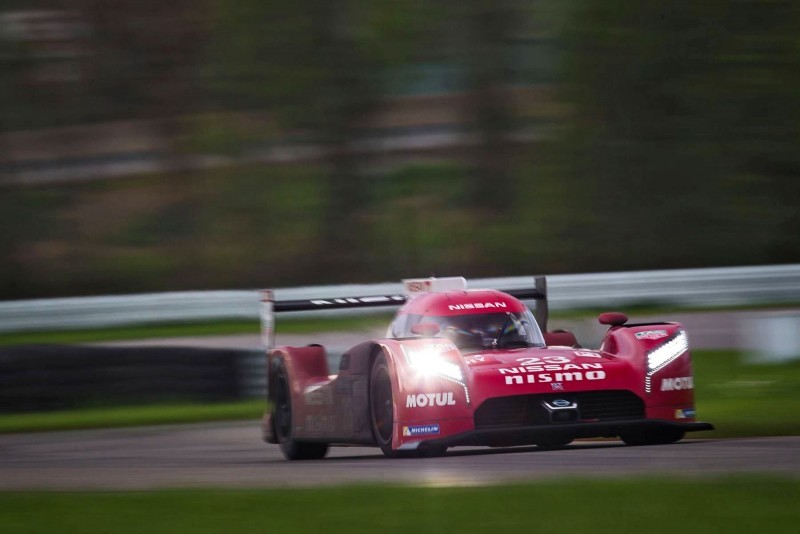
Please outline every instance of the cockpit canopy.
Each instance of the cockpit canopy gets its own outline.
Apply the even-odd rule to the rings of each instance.
[[[499,291],[455,291],[457,292],[430,293],[416,297],[399,311],[390,328],[389,336],[397,338],[414,337],[423,332],[451,340],[462,351],[471,352],[483,350],[529,347],[540,347],[545,345],[541,331],[529,309],[517,299]]]

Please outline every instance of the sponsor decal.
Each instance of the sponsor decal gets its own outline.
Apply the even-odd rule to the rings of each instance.
[[[507,304],[503,302],[477,302],[471,303],[449,305],[448,308],[450,310],[480,309],[492,309],[507,308]]]
[[[402,427],[403,436],[407,436],[434,435],[440,433],[440,426],[437,424],[433,424],[431,425],[405,426]]]
[[[552,391],[565,391],[563,383],[557,382],[553,383],[550,383]]]
[[[661,384],[661,391],[678,391],[683,390],[694,389],[693,382],[693,377],[678,377],[674,378],[666,378],[662,379]]]
[[[637,332],[634,334],[636,338],[640,340],[644,339],[649,340],[656,340],[664,338],[668,336],[667,330],[660,329],[658,330],[653,330]]]
[[[406,406],[408,408],[443,406],[448,406],[457,405],[452,392],[444,392],[442,393],[413,394],[407,395]]]
[[[564,382],[570,382],[587,380],[588,381],[604,380],[607,377],[605,371],[597,370],[598,371],[545,373],[508,376],[504,376],[506,385],[515,385],[541,383],[562,383],[562,389]]]
[[[445,278],[429,278],[407,279],[402,280],[405,292],[411,296],[421,293],[432,292],[444,292],[454,290],[466,290],[466,280],[462,277],[447,277]]]
[[[408,280],[406,283],[406,290],[410,293],[426,293],[430,291],[432,285],[430,280]]]
[[[364,304],[381,303],[404,302],[407,297],[400,295],[387,295],[385,296],[381,296],[337,298],[333,299],[316,299],[309,301],[314,305],[321,306],[344,305],[353,305]]]
[[[528,365],[506,368],[498,368],[499,372],[504,375],[511,374],[517,374],[536,373],[546,371],[561,371],[582,370],[603,369],[603,363],[569,363],[567,364],[555,364],[533,365]]]
[[[692,419],[696,417],[696,412],[694,408],[688,408],[684,409],[675,409],[675,419]]]
[[[405,282],[405,287],[407,291],[411,293],[424,292],[430,292],[433,283],[429,280],[409,280]]]
[[[499,373],[504,376],[506,385],[542,383],[561,384],[560,389],[553,387],[554,390],[563,390],[563,383],[568,382],[588,380],[604,380],[607,376],[601,363],[573,363],[559,364],[552,363],[537,365],[527,365],[498,369]]]
[[[544,356],[542,357],[522,357],[515,360],[520,363],[518,364],[523,366],[549,364],[559,364],[574,363],[573,359],[567,356]],[[602,356],[598,354],[584,351],[577,351],[573,354],[578,357],[591,358],[602,358]]]

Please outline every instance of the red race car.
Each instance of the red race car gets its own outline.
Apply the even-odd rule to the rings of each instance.
[[[628,445],[666,444],[682,439],[686,431],[713,430],[712,424],[695,421],[691,359],[686,331],[677,323],[627,324],[627,317],[620,313],[601,313],[599,322],[609,326],[599,350],[580,348],[573,334],[563,331],[547,332],[547,297],[544,277],[535,277],[533,287],[509,291],[467,290],[464,278],[404,280],[405,294],[274,302],[270,290],[262,293],[262,319],[267,346],[273,347],[275,312],[402,304],[390,325],[386,337],[361,343],[342,354],[337,373],[330,372],[325,348],[318,345],[270,348],[267,353],[268,409],[263,420],[264,440],[279,444],[286,459],[321,459],[331,445],[378,445],[388,458],[405,454],[438,455],[455,446],[509,446],[534,444],[543,448],[559,448],[578,438],[619,437]],[[536,317],[521,300],[535,301]]]

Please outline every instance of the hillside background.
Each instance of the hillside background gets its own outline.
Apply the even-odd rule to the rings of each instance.
[[[800,262],[800,6],[788,0],[748,0],[669,4],[619,0],[462,0],[431,3],[408,0],[187,1],[5,0],[0,8],[0,299],[195,289],[271,287],[359,281],[368,282],[431,275],[496,276]]]

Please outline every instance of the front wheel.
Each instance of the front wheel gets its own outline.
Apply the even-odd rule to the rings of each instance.
[[[560,449],[564,447],[573,441],[573,439],[569,437],[549,437],[547,438],[539,438],[535,443],[538,449],[543,450],[553,450]]]
[[[285,458],[295,460],[321,459],[326,455],[328,448],[328,443],[322,443],[298,441],[291,436],[293,427],[291,395],[287,373],[284,364],[280,359],[274,363],[272,384],[273,392],[272,399],[273,403],[272,422],[276,439]]]
[[[621,434],[620,437],[625,444],[631,446],[655,445],[675,443],[684,437],[685,433],[682,429],[668,427],[655,429],[635,430]]]
[[[397,451],[393,450],[392,445],[394,429],[394,409],[391,376],[385,355],[381,352],[373,362],[370,375],[369,397],[370,417],[373,434],[384,455],[388,457],[397,457]]]

